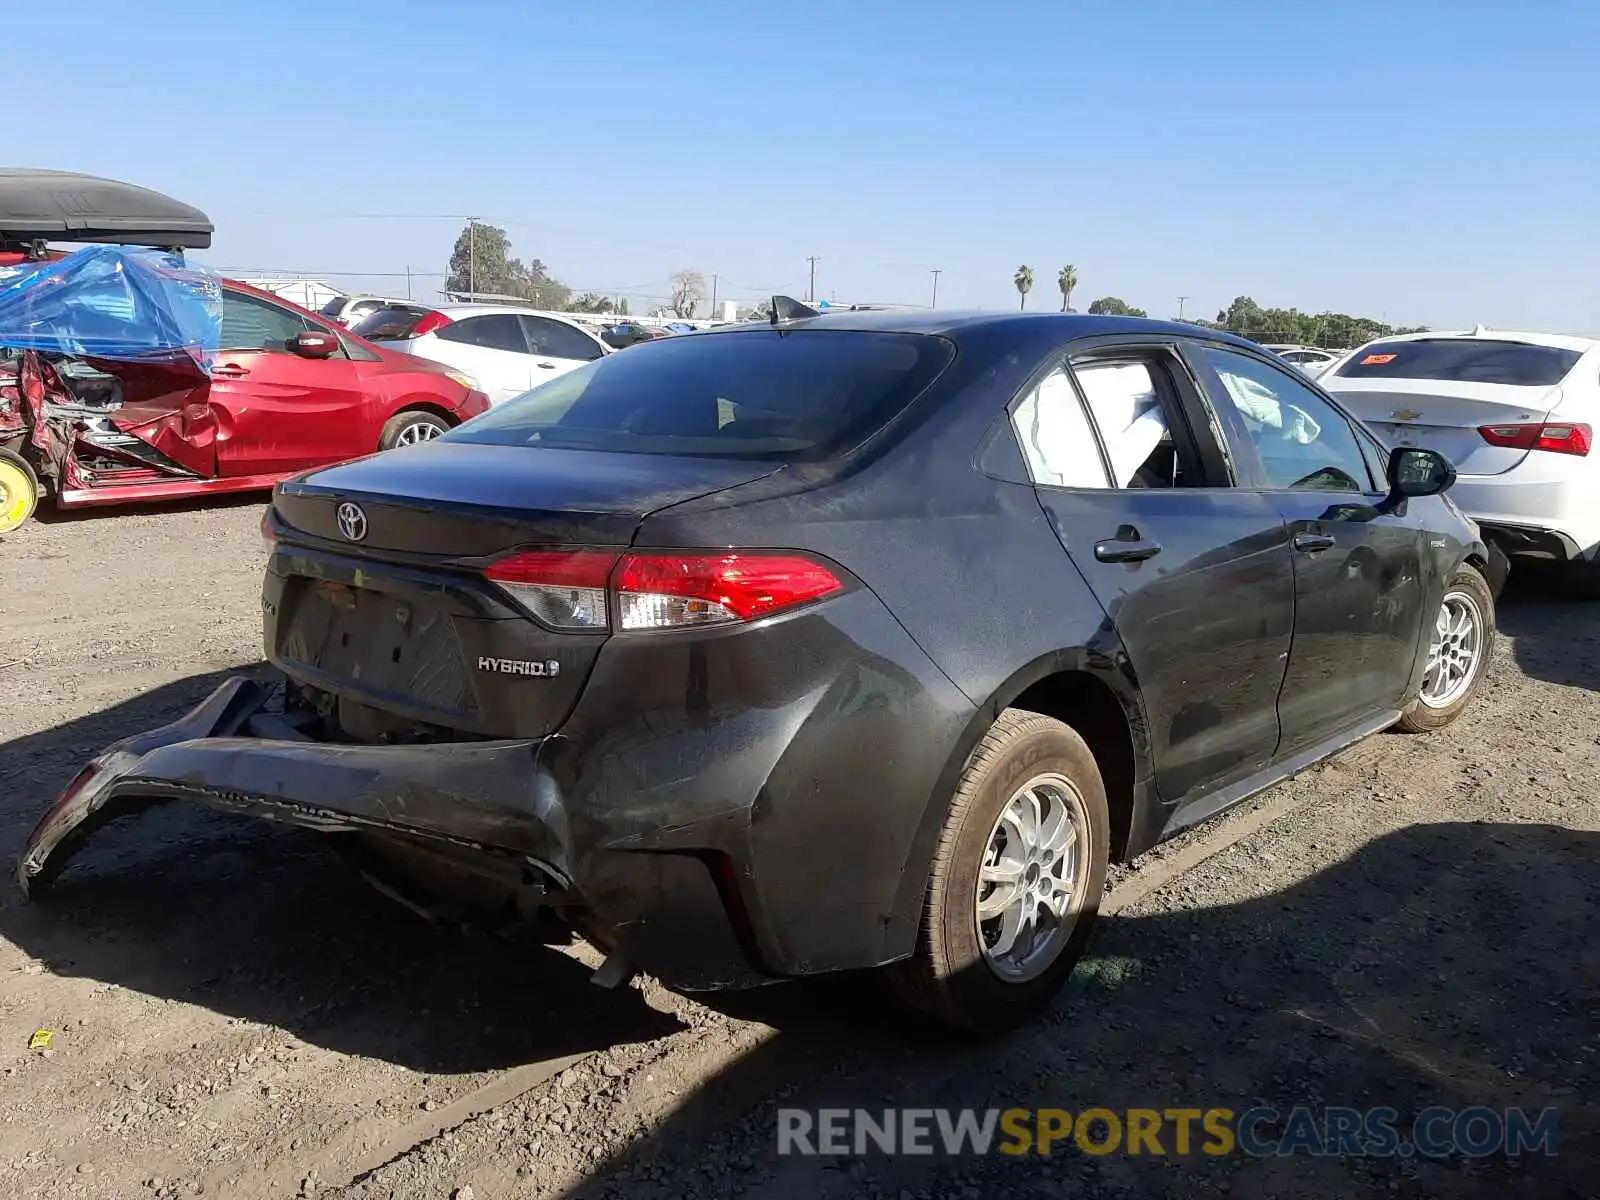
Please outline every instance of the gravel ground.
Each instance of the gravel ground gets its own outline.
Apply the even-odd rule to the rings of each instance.
[[[45,906],[26,906],[6,880],[0,897],[0,1197],[522,1197],[1167,1196],[1591,1197],[1600,1192],[1600,949],[1600,608],[1514,594],[1503,607],[1494,675],[1474,712],[1433,737],[1380,736],[1118,871],[1093,951],[1047,1020],[995,1044],[961,1046],[899,1020],[871,979],[836,979],[691,1000],[643,980],[616,994],[590,988],[593,953],[513,935],[432,929],[368,890],[309,835],[182,808],[162,809],[100,834]],[[0,845],[12,856],[51,795],[105,742],[176,715],[233,670],[259,670],[259,503],[37,521],[0,543]],[[1284,1111],[1296,1105],[1559,1108],[1559,1156],[1485,1160],[1106,1156],[778,1158],[776,1108],[1247,1107],[1262,1102]],[[39,1028],[54,1031],[48,1051],[27,1048]]]

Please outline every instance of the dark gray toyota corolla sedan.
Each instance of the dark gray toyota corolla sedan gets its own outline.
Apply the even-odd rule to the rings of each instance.
[[[819,316],[802,309],[778,321],[666,339],[588,364],[429,443],[314,472],[279,486],[264,528],[274,547],[263,594],[266,652],[285,678],[281,690],[234,679],[181,721],[113,746],[77,777],[36,829],[19,868],[24,889],[39,894],[92,827],[138,807],[178,798],[314,828],[353,851],[391,891],[425,905],[440,894],[511,912],[553,910],[609,954],[603,980],[643,969],[688,990],[885,965],[910,1001],[946,1023],[979,1031],[1009,1026],[1048,1003],[1086,944],[1111,858],[1125,858],[1380,729],[1438,729],[1469,706],[1489,659],[1503,562],[1445,496],[1453,469],[1429,450],[1388,451],[1312,383],[1259,346],[1197,327],[1131,319],[1038,314],[851,313]]]

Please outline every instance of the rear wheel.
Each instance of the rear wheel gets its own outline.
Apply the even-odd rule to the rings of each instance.
[[[1482,575],[1472,566],[1463,566],[1447,587],[1431,630],[1427,661],[1421,690],[1411,709],[1404,714],[1396,727],[1406,732],[1428,732],[1449,725],[1472,703],[1489,663],[1495,628],[1493,595]]]
[[[0,535],[12,532],[26,522],[36,509],[39,496],[39,485],[37,477],[27,462],[11,451],[0,449]]]
[[[1018,1025],[1045,1007],[1064,984],[1090,936],[1104,885],[1109,849],[1109,823],[1104,786],[1092,753],[1075,730],[1050,718],[1019,710],[1006,710],[986,735],[959,782],[934,859],[917,949],[910,959],[891,967],[891,978],[906,1001],[943,1024],[973,1032],[995,1032]]]
[[[449,422],[437,414],[420,410],[412,410],[398,413],[386,423],[380,436],[379,450],[389,450],[400,446],[413,445],[436,439],[450,428]]]

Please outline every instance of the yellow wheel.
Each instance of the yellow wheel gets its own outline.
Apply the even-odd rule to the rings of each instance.
[[[0,535],[10,533],[22,525],[33,513],[37,504],[39,492],[38,483],[33,471],[24,460],[7,451],[0,451]]]

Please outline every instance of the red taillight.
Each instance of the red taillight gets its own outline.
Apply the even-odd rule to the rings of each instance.
[[[622,630],[668,628],[736,621],[751,621],[841,591],[842,583],[831,571],[811,558],[797,554],[728,552],[711,555],[655,554],[627,554],[614,577],[619,609],[618,624]]]
[[[1515,423],[1480,426],[1478,432],[1489,444],[1501,447],[1526,450],[1539,450],[1583,456],[1587,456],[1593,445],[1591,425],[1580,423]]]
[[[412,338],[419,337],[443,327],[451,323],[451,318],[440,312],[434,311],[426,314],[419,320],[407,336]]]
[[[730,551],[711,553],[623,553],[589,550],[519,552],[491,565],[484,574],[547,625],[562,630],[599,630],[609,628],[608,603],[615,603],[615,628],[624,631],[679,628],[753,621],[843,591],[844,583],[822,563],[803,554]]]

